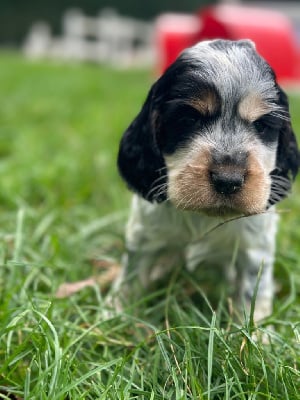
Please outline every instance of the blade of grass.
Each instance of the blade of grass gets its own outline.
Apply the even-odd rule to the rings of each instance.
[[[213,312],[212,317],[210,328],[209,338],[208,349],[208,357],[207,370],[208,368],[207,375],[207,381],[208,379],[207,388],[207,396],[208,400],[212,399],[211,398],[211,393],[212,375],[213,369],[214,349],[214,338],[216,326],[216,314],[217,313]]]

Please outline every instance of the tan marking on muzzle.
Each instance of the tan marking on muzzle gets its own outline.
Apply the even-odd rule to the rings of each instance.
[[[255,155],[254,151],[250,151],[247,162],[247,166],[245,170],[245,180],[241,190],[234,194],[224,195],[216,192],[210,178],[211,166],[211,156],[210,149],[206,148],[199,151],[184,166],[177,170],[171,172],[169,181],[168,194],[170,199],[176,207],[182,209],[205,212],[212,215],[231,215],[236,213],[249,215],[259,213],[265,211],[270,191],[270,178],[261,165]],[[225,167],[234,170],[234,166],[230,165]]]

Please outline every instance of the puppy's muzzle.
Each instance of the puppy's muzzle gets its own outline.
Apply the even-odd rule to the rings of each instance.
[[[212,159],[212,163],[210,167],[209,176],[210,181],[214,189],[218,194],[227,195],[232,195],[238,193],[242,188],[244,184],[246,175],[247,154],[240,152],[235,154],[226,154],[214,153]]]

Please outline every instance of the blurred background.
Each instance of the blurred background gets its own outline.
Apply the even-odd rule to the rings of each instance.
[[[17,0],[2,0],[0,4],[0,47],[5,48],[20,48],[29,58],[47,58],[66,59],[97,62],[119,67],[144,66],[151,67],[159,61],[161,65],[156,66],[160,72],[171,62],[182,48],[186,47],[203,38],[224,37],[224,33],[218,30],[208,33],[206,29],[204,35],[199,35],[203,21],[202,10],[215,5],[248,6],[261,7],[268,10],[279,11],[291,23],[295,45],[300,48],[300,6],[298,0],[281,1],[237,0],[171,0],[142,2],[138,0],[29,0],[25,1]],[[184,38],[173,37],[171,45],[167,44],[167,55],[165,49],[157,48],[163,44],[157,42],[157,37],[161,37],[161,29],[168,32],[175,29],[181,31],[185,30]],[[261,16],[259,23],[269,25],[273,17],[266,14]],[[251,25],[252,16],[247,17],[244,12],[241,23]],[[240,19],[236,13],[232,13],[231,18]],[[250,33],[246,31],[241,34],[251,38]],[[174,41],[178,43],[175,48],[170,49]],[[165,18],[173,13],[173,19]],[[263,49],[262,55],[272,62],[265,54]],[[266,34],[258,31],[257,36]],[[165,38],[165,32],[163,32],[163,40],[170,40]],[[232,38],[238,39],[241,33]],[[182,19],[175,19],[180,15]],[[165,56],[168,60],[161,60]],[[279,21],[280,26],[285,24]]]
[[[161,13],[168,11],[185,12],[192,12],[207,4],[215,4],[219,1],[207,0],[152,0],[147,2],[138,0],[40,0],[1,0],[0,5],[0,41],[1,45],[16,45],[21,43],[33,23],[42,20],[48,23],[55,34],[61,32],[62,27],[61,22],[63,14],[70,8],[79,8],[86,14],[90,16],[96,16],[103,8],[113,8],[120,14],[134,17],[146,20],[151,20]],[[248,0],[247,4],[256,4],[268,5],[272,7],[288,10],[291,4],[298,5],[298,0],[279,1],[273,0],[270,1]],[[226,1],[229,3],[246,3],[243,1]]]
[[[191,12],[206,4],[212,4],[214,1],[206,0],[168,0],[153,0],[149,1],[131,0],[40,0],[1,0],[0,5],[0,41],[2,45],[16,45],[21,43],[33,23],[42,20],[48,23],[55,34],[60,34],[62,27],[61,23],[63,15],[68,9],[73,8],[81,9],[84,14],[91,16],[95,16],[103,9],[108,8],[112,8],[122,15],[131,16],[146,20],[151,20],[159,14],[168,11],[172,11]]]

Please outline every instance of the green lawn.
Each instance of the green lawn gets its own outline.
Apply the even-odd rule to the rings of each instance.
[[[299,184],[294,185],[294,194],[279,207],[282,212],[276,266],[277,292],[274,313],[258,330],[264,333],[270,323],[275,327],[268,345],[251,339],[252,325],[247,320],[243,326],[236,325],[224,310],[225,298],[214,311],[208,306],[200,310],[181,289],[180,280],[174,273],[164,294],[155,294],[147,309],[142,300],[137,315],[135,305],[118,317],[109,317],[103,304],[104,295],[98,285],[88,287],[70,297],[59,299],[54,296],[61,283],[82,281],[92,276],[102,276],[104,260],[111,266],[119,262],[124,249],[123,232],[130,196],[117,173],[115,161],[119,138],[139,108],[154,77],[147,71],[116,71],[91,65],[67,65],[51,62],[29,62],[15,54],[1,54],[0,59],[0,332],[0,399],[49,399],[53,400],[86,399],[245,399],[300,399],[300,241]],[[300,132],[300,96],[291,95],[291,109],[295,130]]]

